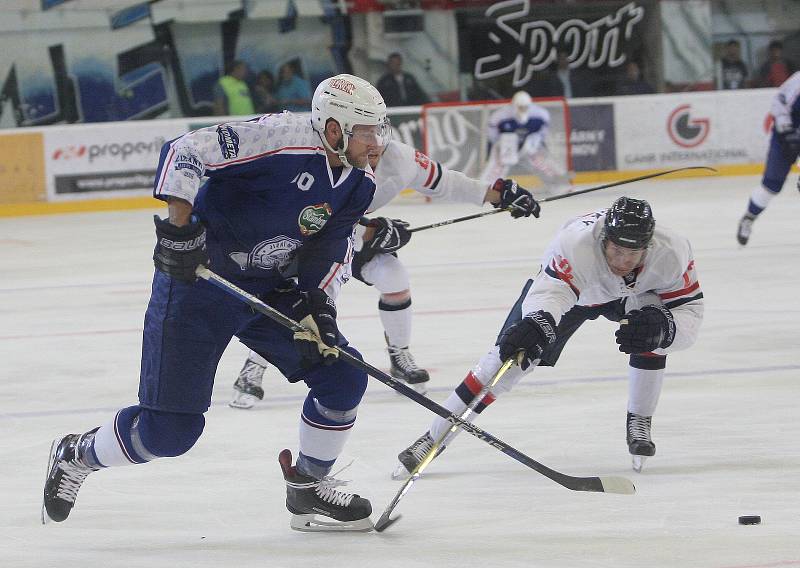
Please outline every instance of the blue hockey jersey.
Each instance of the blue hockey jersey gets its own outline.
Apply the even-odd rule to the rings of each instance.
[[[353,227],[372,201],[375,185],[371,169],[331,168],[319,136],[313,129],[309,118],[286,112],[241,122],[231,122],[197,130],[166,143],[162,149],[154,187],[154,196],[162,200],[172,195],[194,204],[194,213],[207,228],[207,244],[213,270],[256,294],[269,291],[284,280],[284,271],[295,262],[300,289],[306,290],[319,287],[335,299],[341,285],[347,280],[353,249]]]

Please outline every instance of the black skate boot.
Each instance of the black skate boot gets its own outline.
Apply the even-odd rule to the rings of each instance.
[[[429,432],[426,432],[410,446],[398,454],[398,459],[400,463],[392,474],[392,478],[396,480],[405,478],[412,473],[430,451],[435,443]],[[445,449],[445,445],[441,445],[436,453],[436,457]]]
[[[430,380],[428,372],[424,369],[418,367],[407,346],[402,348],[396,346],[388,345],[388,350],[391,363],[390,373],[392,377],[402,380],[421,394],[427,394],[427,389],[425,383]]]
[[[655,455],[655,445],[651,439],[651,423],[652,417],[647,417],[628,412],[627,417],[627,441],[632,460],[633,469],[637,472],[641,472],[644,463],[647,458]]]
[[[334,489],[338,486],[345,485],[347,481],[338,480],[329,475],[319,479],[299,473],[292,464],[292,456],[290,450],[286,449],[279,454],[279,461],[287,486],[286,507],[293,515],[290,525],[292,529],[310,532],[333,531],[371,531],[374,527],[370,517],[372,510],[370,501],[355,494],[347,493]],[[316,519],[317,514],[336,521]]]
[[[229,403],[229,407],[244,409],[249,409],[253,407],[258,400],[262,400],[264,396],[264,391],[262,387],[263,376],[266,370],[266,367],[248,357],[233,387],[233,395],[232,399]]]
[[[48,472],[44,488],[44,496],[41,517],[43,525],[49,521],[61,522],[67,519],[75,503],[78,492],[84,480],[90,473],[99,469],[88,466],[79,459],[80,451],[89,448],[97,428],[82,435],[70,434],[56,440],[52,443],[48,467]]]
[[[741,219],[738,226],[737,235],[737,240],[741,246],[745,246],[748,242],[751,234],[753,222],[755,221],[755,217],[750,214],[751,213],[746,213]]]

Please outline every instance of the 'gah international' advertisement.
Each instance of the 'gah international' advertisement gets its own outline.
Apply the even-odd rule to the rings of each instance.
[[[746,91],[691,93],[650,96],[635,96],[615,99],[615,120],[617,136],[617,166],[619,170],[634,170],[702,165],[748,164],[764,162],[769,134],[769,108],[775,92],[772,88]]]

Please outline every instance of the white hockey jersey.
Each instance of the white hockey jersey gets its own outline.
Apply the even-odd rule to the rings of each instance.
[[[656,226],[653,238],[640,267],[635,270],[635,278],[629,284],[610,270],[603,253],[602,232],[606,209],[567,221],[549,245],[542,260],[542,267],[521,306],[524,315],[541,310],[551,313],[556,322],[575,305],[592,306],[623,299],[626,311],[661,302],[672,311],[676,327],[675,340],[669,348],[654,350],[656,354],[664,354],[690,347],[696,339],[703,315],[703,294],[698,280],[691,248],[688,240],[669,229]]]
[[[368,210],[372,212],[387,204],[404,189],[411,189],[434,199],[472,203],[479,206],[483,204],[488,184],[468,177],[462,173],[446,169],[423,153],[400,141],[392,140],[387,145],[376,168],[376,191]]]

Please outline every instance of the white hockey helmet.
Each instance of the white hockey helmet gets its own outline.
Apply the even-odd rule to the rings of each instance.
[[[517,116],[523,119],[527,117],[528,111],[532,103],[532,98],[526,91],[518,91],[513,96],[511,101]]]
[[[353,135],[353,126],[358,125],[377,126],[378,145],[386,146],[392,133],[387,116],[386,106],[382,96],[374,86],[364,79],[348,74],[340,74],[324,80],[317,87],[312,99],[311,119],[313,128],[317,131],[325,147],[339,157],[345,165],[349,165],[345,155],[349,140]],[[337,121],[344,134],[342,146],[338,148],[331,147],[325,136],[325,129],[327,122],[332,119]]]

